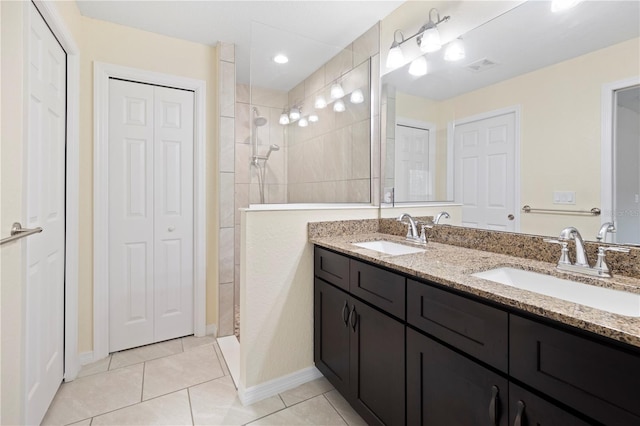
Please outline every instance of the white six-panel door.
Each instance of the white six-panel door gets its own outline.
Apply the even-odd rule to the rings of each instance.
[[[515,230],[515,197],[516,193],[515,176],[515,113],[508,113],[455,126],[454,136],[455,140],[455,186],[456,202],[462,203],[462,224],[466,226],[492,230],[511,231]]]
[[[63,379],[64,309],[65,221],[65,153],[66,103],[66,55],[33,4],[30,4],[29,67],[28,135],[25,159],[27,197],[26,204],[26,219],[22,224],[26,228],[43,227],[43,233],[26,238],[26,336],[25,359],[26,363],[25,410],[25,424],[39,424]]]
[[[194,103],[193,92],[110,79],[109,118],[109,352],[116,351],[193,333],[193,111]]]
[[[433,175],[434,171],[431,166],[430,155],[434,157],[435,153],[430,152],[429,135],[428,129],[398,124],[395,131],[396,138],[395,143],[395,195],[397,201],[433,201]]]

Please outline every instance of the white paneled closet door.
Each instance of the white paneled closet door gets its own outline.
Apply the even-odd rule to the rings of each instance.
[[[25,424],[40,424],[63,379],[64,359],[64,276],[65,254],[65,171],[66,105],[66,55],[33,4],[30,4],[29,66],[28,137],[24,161],[27,193],[26,208],[26,220],[21,224],[27,228],[43,227],[43,233],[26,238],[26,280],[25,393]]]
[[[126,349],[193,333],[193,109],[194,101],[193,92],[111,79],[109,106],[109,352]]]

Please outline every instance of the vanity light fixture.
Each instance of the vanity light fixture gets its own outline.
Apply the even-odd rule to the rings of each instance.
[[[361,89],[356,89],[351,93],[350,98],[350,102],[353,104],[359,104],[364,102],[364,95]]]
[[[335,100],[344,97],[345,93],[343,88],[342,88],[341,84],[337,83],[336,83],[331,86],[330,93],[330,95],[331,99]]]
[[[289,117],[290,121],[294,121],[300,119],[301,116],[300,109],[296,107],[294,107],[290,109],[289,113]]]
[[[306,118],[302,117],[298,122],[299,127],[306,127],[308,126],[308,122]]]
[[[318,109],[322,109],[326,107],[327,105],[326,99],[321,95],[320,95],[316,97],[314,104],[314,108]]]
[[[287,113],[285,112],[283,112],[280,116],[279,120],[279,124],[284,125],[286,125],[290,123],[289,117]]]
[[[427,74],[427,62],[425,56],[420,56],[411,62],[408,72],[412,75],[418,77],[423,76]]]
[[[575,7],[579,2],[580,4],[581,0],[552,0],[551,5],[551,11],[555,13],[561,12],[565,10]]]
[[[405,42],[404,35],[399,29],[394,32],[394,40],[391,46],[387,56],[386,67],[391,69],[399,67],[404,64],[405,59],[403,53],[401,49],[401,44]],[[397,40],[397,35],[400,34],[400,41]]]
[[[273,57],[273,61],[278,64],[284,64],[288,63],[289,60],[287,56],[281,53],[279,53]]]
[[[465,58],[465,51],[464,44],[461,38],[457,38],[449,43],[445,51],[444,58],[447,61],[457,61]]]
[[[318,122],[319,120],[319,118],[317,114],[315,113],[311,113],[308,117],[308,121],[312,123]]]
[[[346,109],[344,102],[340,99],[339,99],[334,103],[333,107],[333,111],[336,112],[344,112]]]

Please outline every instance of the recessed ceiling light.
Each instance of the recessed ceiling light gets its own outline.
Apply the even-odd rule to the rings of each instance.
[[[283,54],[277,54],[273,59],[273,61],[279,64],[284,64],[288,62],[289,61],[288,57]]]

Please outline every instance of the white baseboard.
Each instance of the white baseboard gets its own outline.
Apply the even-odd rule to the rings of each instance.
[[[246,389],[239,389],[238,394],[239,398],[243,405],[249,405],[277,394],[296,387],[308,382],[324,376],[316,367],[312,366],[298,371],[269,381]]]
[[[206,327],[205,331],[206,335],[212,335],[215,337],[217,337],[217,324],[208,324],[210,325],[206,325]]]
[[[94,355],[93,351],[87,351],[89,352],[84,352],[79,354],[78,358],[79,358],[80,365],[82,366],[90,364],[94,362]]]

